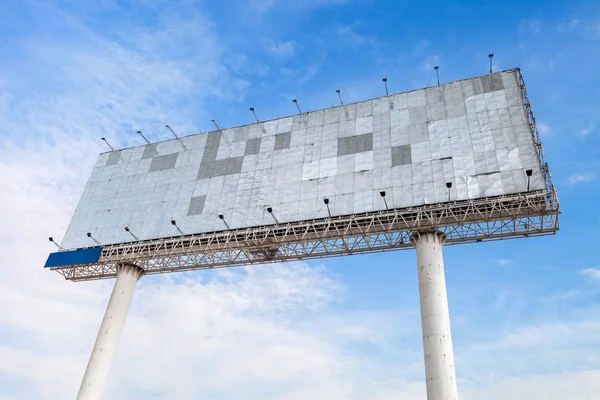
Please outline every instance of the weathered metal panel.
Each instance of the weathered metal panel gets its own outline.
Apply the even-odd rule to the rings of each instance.
[[[179,235],[170,221],[174,219],[185,234],[217,231],[225,228],[220,214],[232,229],[273,224],[273,216],[281,223],[325,217],[328,213],[323,199],[328,198],[332,216],[376,211],[385,208],[378,192],[386,190],[389,209],[525,192],[546,189],[546,182],[534,143],[534,137],[523,102],[516,69],[461,81],[269,121],[101,154],[86,187],[62,244],[69,249],[95,245],[85,234],[89,232],[104,245],[131,241],[133,237],[123,229],[126,225],[141,241]],[[532,177],[527,179],[526,170],[532,170]]]

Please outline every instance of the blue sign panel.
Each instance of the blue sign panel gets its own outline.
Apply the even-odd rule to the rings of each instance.
[[[87,264],[97,262],[100,258],[103,247],[94,247],[92,248],[51,253],[48,258],[44,267],[44,268]]]

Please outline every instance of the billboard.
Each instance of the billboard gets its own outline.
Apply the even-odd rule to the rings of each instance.
[[[546,188],[531,129],[518,85],[516,69],[474,78],[273,120],[104,153],[99,156],[62,243],[68,249],[95,246],[87,233],[103,244],[133,242],[132,232],[140,241],[180,235],[171,220],[186,234],[225,230],[224,221],[232,229],[301,221],[327,217],[365,213],[390,208],[401,208],[541,190]],[[328,199],[329,211],[323,200]]]

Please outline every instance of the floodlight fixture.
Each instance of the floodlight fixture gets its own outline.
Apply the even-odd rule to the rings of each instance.
[[[137,132],[147,143],[148,144],[150,144],[150,142],[143,134],[139,129]]]
[[[253,107],[250,107],[249,109],[253,114],[255,118],[257,123],[260,122],[256,115],[255,110]]]
[[[273,213],[273,209],[271,207],[267,207],[266,209],[268,213],[272,216],[276,223],[279,224],[279,221],[278,220]]]
[[[92,239],[97,245],[102,245],[99,241],[92,236],[91,232],[87,232],[87,237]]]
[[[171,224],[176,228],[181,235],[185,234],[184,233],[178,226],[176,222],[176,220],[171,220]]]
[[[171,126],[167,124],[166,126],[165,124],[165,128],[168,128],[174,136],[177,140],[178,138],[178,137],[171,127],[169,127]]]
[[[452,187],[452,182],[446,182],[446,186],[448,189],[448,201],[452,200],[451,199],[451,190],[450,190]]]
[[[332,216],[330,210],[329,204],[329,200],[328,198],[324,198],[324,203],[326,206],[328,213],[330,219]]]
[[[61,245],[54,241],[53,237],[49,237],[49,241],[53,243],[60,251],[65,251],[65,250]]]
[[[216,126],[218,130],[221,130],[221,128],[213,118],[211,121],[212,122],[213,122],[215,126]]]
[[[494,54],[492,53],[491,52],[488,56],[490,61],[490,66],[489,71],[490,75],[493,71],[493,60]]]
[[[230,230],[231,229],[227,222],[225,221],[224,216],[223,214],[219,214],[218,216],[220,220],[221,219],[228,230]]]
[[[341,93],[340,89],[337,89],[336,92],[338,94],[339,100],[341,105],[343,106],[343,102],[342,100]]]
[[[389,95],[388,91],[387,82],[387,78],[383,77],[385,78],[382,78],[382,80],[384,83],[386,95],[387,96]]]
[[[296,106],[300,114],[302,113],[302,112],[298,104],[298,103],[297,99],[293,99],[292,101]]]
[[[127,227],[124,227],[124,230],[130,234],[136,241],[137,241],[141,240],[134,234],[130,231],[129,227],[125,226]]]
[[[526,172],[527,180],[527,191],[531,190],[530,189],[530,185],[531,177],[533,173],[534,172],[530,169],[529,169],[524,172]]]
[[[434,70],[436,71],[437,83],[437,85],[440,85],[439,74],[439,66],[434,66]]]
[[[386,197],[386,192],[384,191],[380,191],[380,195],[382,198],[384,202],[386,209],[386,210],[390,210],[389,209],[386,198],[385,195]]]
[[[114,152],[114,148],[110,145],[106,139],[107,138],[102,137],[101,140],[105,142],[112,152],[113,150]]]
[[[167,124],[166,123],[165,128],[169,129],[171,133],[172,133],[176,140],[178,140],[181,145],[183,148],[183,149],[187,151],[187,147],[185,145],[170,126],[171,125]]]

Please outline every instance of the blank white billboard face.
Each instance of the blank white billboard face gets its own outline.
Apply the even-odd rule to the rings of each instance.
[[[277,220],[281,223],[327,217],[326,197],[333,216],[367,212],[386,209],[380,192],[384,191],[389,208],[398,208],[523,192],[527,190],[526,170],[533,170],[529,190],[544,190],[545,185],[514,71],[507,71],[414,91],[250,125],[197,135],[101,154],[89,180],[64,239],[63,246],[69,249],[96,245],[85,233],[89,232],[104,245],[133,241],[132,236],[123,229],[127,226],[141,240],[179,235],[171,220],[187,234],[216,231],[225,229],[220,214],[232,229],[272,224]]]

